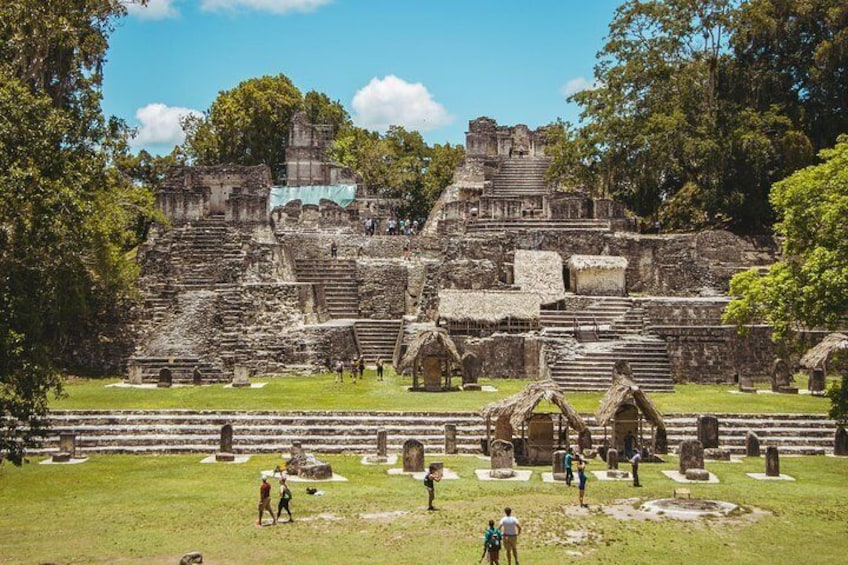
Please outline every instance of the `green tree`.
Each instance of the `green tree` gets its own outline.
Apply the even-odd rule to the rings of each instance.
[[[730,292],[735,298],[728,306],[724,315],[725,320],[743,326],[753,323],[768,323],[775,328],[774,336],[777,341],[790,337],[793,330],[803,327],[822,327],[833,329],[843,326],[848,315],[848,224],[845,220],[848,215],[848,136],[841,136],[835,148],[820,151],[821,163],[798,171],[773,186],[770,200],[779,218],[774,230],[782,239],[783,259],[772,266],[767,274],[760,276],[755,270],[737,274],[731,281]]]
[[[310,122],[329,125],[337,132],[351,122],[349,116],[341,104],[316,91],[310,91],[304,96],[287,76],[279,74],[246,80],[230,90],[220,92],[211,106],[202,116],[186,116],[181,123],[187,136],[182,151],[197,165],[210,165],[232,163],[242,165],[269,164],[275,179],[281,179],[285,171],[285,151],[291,119],[297,111],[304,110]]]
[[[99,105],[102,67],[111,30],[126,9],[120,2],[105,0],[43,2],[32,0],[0,3],[0,420],[0,456],[20,465],[26,451],[47,432],[47,395],[61,391],[61,380],[56,371],[71,341],[97,328],[99,320],[115,308],[130,291],[138,269],[126,253],[138,241],[132,227],[139,216],[150,215],[151,193],[127,180],[112,164],[126,146],[126,130],[120,122],[104,119]]]
[[[302,107],[302,94],[287,76],[281,74],[246,80],[230,90],[220,92],[211,106],[202,117],[190,115],[183,119],[183,127],[186,133],[185,152],[198,165],[209,165],[229,163],[244,165],[268,164],[276,178],[284,171],[286,145],[290,121],[294,113]]]
[[[828,414],[830,418],[834,419],[838,425],[843,426],[848,425],[848,373],[841,377],[841,382],[833,382],[831,386],[827,391],[827,395],[831,402],[831,407]]]
[[[447,144],[435,144],[431,149],[429,163],[423,177],[422,186],[423,190],[421,198],[414,216],[426,218],[436,201],[444,190],[453,180],[454,174],[457,168],[465,160],[465,148],[461,145]]]
[[[762,70],[768,58],[742,39],[752,24],[750,3],[721,0],[694,2],[679,0],[627,1],[617,10],[595,71],[596,86],[571,97],[582,106],[582,125],[576,132],[559,124],[550,151],[554,158],[548,178],[566,185],[584,186],[594,193],[614,196],[642,216],[660,219],[665,227],[679,230],[725,225],[741,230],[761,230],[773,221],[767,195],[770,185],[801,166],[811,163],[814,151],[797,99],[791,109],[781,99],[756,99],[752,93],[773,90],[775,77]],[[809,46],[798,43],[793,56],[803,64],[810,64],[818,57]],[[762,25],[757,36],[763,41],[769,27]],[[832,94],[844,92],[831,87]]]

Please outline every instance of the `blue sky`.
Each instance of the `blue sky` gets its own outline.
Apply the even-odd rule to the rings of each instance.
[[[135,146],[165,153],[181,140],[177,117],[187,112],[207,110],[219,91],[229,89],[248,78],[277,73],[287,74],[303,93],[314,88],[343,103],[359,125],[378,130],[393,122],[421,131],[429,142],[463,143],[468,121],[484,114],[503,124],[524,123],[534,128],[560,118],[576,121],[577,109],[565,102],[565,92],[590,84],[597,51],[602,47],[613,12],[621,0],[423,0],[151,0],[147,8],[130,7],[130,14],[113,33],[105,74],[103,107],[107,114],[118,115],[140,130]]]

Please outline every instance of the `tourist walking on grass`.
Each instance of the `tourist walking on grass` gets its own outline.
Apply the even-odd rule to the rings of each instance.
[[[381,357],[378,357],[376,361],[376,368],[377,380],[379,381],[383,381],[383,361]]]
[[[361,379],[364,379],[365,366],[365,362],[364,358],[361,354],[358,359],[358,367],[359,375]]]
[[[521,531],[521,526],[519,520],[512,515],[512,511],[509,506],[504,509],[505,516],[501,518],[499,525],[499,529],[502,534],[503,540],[503,545],[507,559],[507,564],[511,565],[513,558],[515,562],[515,565],[519,565],[517,550],[517,539]]]
[[[342,360],[338,360],[335,367],[336,377],[334,382],[343,383],[343,377],[344,365]]]
[[[579,494],[579,503],[581,507],[588,508],[588,505],[584,504],[584,499],[586,483],[588,478],[586,474],[586,461],[580,456],[578,466],[578,478],[579,482],[578,486]]]
[[[350,368],[351,378],[353,383],[355,384],[357,379],[357,373],[359,365],[358,361],[359,360],[355,358],[351,360]]]
[[[428,511],[433,511],[437,509],[433,505],[435,497],[435,483],[441,481],[441,474],[437,469],[435,465],[431,464],[423,481],[428,493]]]
[[[573,447],[568,447],[566,454],[564,458],[564,465],[566,477],[565,478],[566,485],[569,487],[571,486],[574,479],[573,471],[572,467],[573,463]]]
[[[260,488],[260,493],[258,509],[258,516],[257,525],[260,526],[266,509],[275,523],[274,513],[270,505],[271,495],[271,486],[268,482],[267,477],[262,476]]]
[[[284,508],[288,515],[288,522],[293,522],[292,514],[289,507],[290,501],[292,498],[292,493],[286,483],[286,477],[281,475],[279,490],[280,498],[278,506],[277,515],[275,521],[276,522],[280,520],[281,513]]]
[[[488,561],[490,565],[499,565],[499,553],[502,543],[501,531],[495,527],[494,520],[489,520],[488,527],[484,532],[483,549],[483,554],[481,555],[480,562],[488,554]]]
[[[634,454],[630,460],[632,472],[633,480],[633,487],[641,487],[638,472],[639,466],[641,459],[641,455],[640,450],[638,446],[636,446]]]

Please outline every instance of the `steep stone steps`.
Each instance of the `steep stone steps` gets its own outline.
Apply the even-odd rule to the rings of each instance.
[[[380,357],[384,363],[391,363],[401,327],[401,320],[357,320],[354,324],[354,330],[357,343],[359,347],[359,352],[367,362],[374,362]]]
[[[303,259],[296,262],[295,269],[297,281],[321,284],[324,290],[325,303],[328,311],[333,318],[359,318],[359,305],[358,288],[356,278],[356,266],[355,261],[342,259]]]
[[[549,158],[514,158],[503,161],[497,174],[493,180],[492,191],[493,196],[498,197],[521,195],[527,195],[546,194],[550,191],[545,180],[545,174],[550,162]]]
[[[562,389],[568,391],[604,391],[610,386],[613,366],[617,360],[625,360],[630,364],[635,381],[648,392],[673,392],[673,383],[666,345],[664,341],[645,337],[635,339],[614,341],[601,348],[589,349],[582,355],[572,359],[558,361],[550,367],[552,376]]]
[[[239,453],[269,453],[287,451],[293,441],[302,441],[306,450],[318,453],[372,453],[376,451],[376,434],[381,428],[387,431],[389,451],[399,452],[405,439],[413,438],[423,442],[428,453],[442,453],[444,449],[444,424],[457,425],[457,440],[459,453],[479,453],[486,426],[480,416],[474,413],[320,412],[291,411],[283,412],[190,411],[186,410],[138,411],[56,411],[50,414],[54,432],[43,447],[33,451],[33,455],[56,452],[59,433],[72,432],[77,434],[78,451],[82,454],[128,453],[132,454],[187,453],[209,454],[218,449],[221,427],[227,423],[233,426],[235,451]],[[735,455],[744,454],[745,435],[749,429],[759,435],[762,446],[777,446],[782,454],[819,455],[832,452],[835,425],[823,415],[799,414],[754,415],[750,414],[715,414],[719,420],[719,444]],[[670,448],[675,451],[679,441],[696,437],[697,414],[668,414],[664,416]],[[592,415],[583,415],[597,444],[604,438],[604,430],[596,424]],[[573,431],[569,441],[575,442]]]

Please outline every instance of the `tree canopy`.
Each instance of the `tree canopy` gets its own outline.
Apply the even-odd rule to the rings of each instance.
[[[848,131],[848,74],[848,7],[840,0],[709,0],[702,2],[675,0],[628,0],[617,9],[595,69],[595,86],[570,97],[582,107],[580,128],[559,123],[552,134],[550,179],[567,188],[582,188],[619,199],[640,215],[661,220],[665,228],[690,229],[717,226],[751,231],[767,228],[773,219],[767,196],[772,183],[813,162],[815,152],[835,143],[837,133]]]
[[[398,214],[417,218],[426,217],[442,191],[451,181],[455,170],[465,157],[464,147],[448,144],[428,146],[419,132],[407,130],[400,126],[391,126],[384,135],[354,126],[348,126],[339,133],[330,152],[330,157],[337,162],[351,168],[359,175],[367,189],[385,197],[399,199],[402,203],[398,210]]]
[[[19,465],[27,449],[46,433],[47,396],[62,389],[56,370],[69,344],[86,332],[96,332],[99,319],[130,293],[138,269],[126,253],[137,244],[139,219],[151,216],[151,194],[113,166],[126,149],[127,128],[119,121],[105,119],[100,108],[101,71],[111,30],[126,9],[118,0],[58,1],[44,2],[29,0],[0,3],[0,419],[0,456]]]
[[[730,293],[735,297],[726,310],[725,320],[742,326],[753,323],[767,323],[775,327],[775,339],[784,339],[800,328],[824,327],[830,329],[844,327],[848,314],[848,181],[848,136],[842,136],[834,148],[820,151],[821,163],[798,171],[774,185],[770,200],[779,218],[774,229],[782,239],[783,258],[771,267],[767,274],[761,276],[754,270],[738,274],[731,280]]]
[[[285,172],[285,151],[291,119],[297,111],[304,110],[311,122],[333,125],[338,130],[350,121],[347,112],[339,102],[330,100],[325,94],[310,90],[305,97],[289,78],[283,74],[247,79],[232,89],[220,92],[203,116],[188,115],[183,121],[186,138],[183,148],[187,156],[197,165],[210,165],[228,163],[243,165],[268,164],[275,179],[281,178]]]

